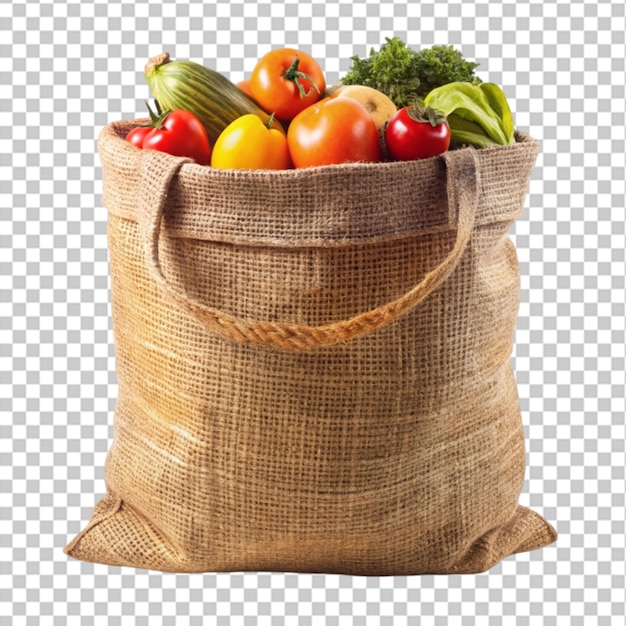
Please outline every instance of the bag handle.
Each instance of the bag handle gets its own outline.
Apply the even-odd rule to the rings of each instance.
[[[287,350],[303,350],[342,343],[371,332],[394,321],[414,308],[443,283],[456,268],[469,242],[473,229],[478,195],[479,175],[475,150],[468,148],[443,154],[446,163],[448,211],[457,217],[455,244],[441,263],[427,273],[417,285],[396,300],[350,318],[319,326],[244,319],[213,308],[193,298],[170,282],[163,273],[159,256],[159,240],[163,213],[168,199],[168,192],[172,180],[188,159],[176,158],[151,150],[143,151],[143,180],[156,180],[155,184],[143,185],[138,204],[138,220],[145,251],[145,259],[152,278],[170,295],[180,308],[185,310],[197,319],[201,325],[223,337],[237,342]]]

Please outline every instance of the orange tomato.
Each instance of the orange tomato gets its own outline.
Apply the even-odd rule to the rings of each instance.
[[[369,112],[358,102],[349,98],[325,98],[300,112],[291,122],[287,134],[289,149],[294,166],[298,168],[352,162],[374,162],[382,160],[380,138],[375,124]]]
[[[254,99],[254,97],[250,89],[250,79],[248,78],[249,79],[244,79],[236,83],[237,87],[239,87],[245,94]]]
[[[290,120],[304,109],[322,98],[326,88],[325,78],[321,67],[309,54],[290,48],[283,48],[271,51],[263,56],[257,63],[251,75],[249,87],[253,97],[263,109],[270,113],[274,113],[279,120]]]

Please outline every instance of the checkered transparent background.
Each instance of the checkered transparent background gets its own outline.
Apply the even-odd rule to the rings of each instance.
[[[623,0],[535,0],[423,2],[354,1],[162,2],[0,0],[0,624],[286,624],[557,624],[624,624],[625,604],[625,210],[625,9]],[[276,46],[300,47],[321,60],[331,83],[350,67],[350,55],[362,55],[394,34],[416,47],[452,43],[478,63],[481,77],[504,86],[518,126],[543,142],[530,187],[524,215],[513,228],[522,274],[522,298],[514,356],[526,434],[528,470],[521,501],[544,514],[560,532],[557,545],[508,558],[482,575],[368,578],[280,573],[174,575],[94,565],[68,559],[61,548],[86,522],[104,490],[102,467],[112,434],[112,414],[117,393],[109,309],[106,214],[100,203],[101,171],[94,140],[107,121],[142,116],[149,93],[141,73],[145,60],[161,51],[202,62],[238,81],[251,71],[258,56]]]

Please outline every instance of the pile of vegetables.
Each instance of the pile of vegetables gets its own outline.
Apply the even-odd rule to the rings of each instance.
[[[448,150],[470,145],[478,148],[515,143],[514,126],[510,109],[502,89],[493,83],[484,83],[474,74],[477,64],[469,62],[451,46],[436,46],[418,51],[408,47],[400,38],[386,38],[378,51],[372,49],[367,58],[352,57],[352,67],[338,83],[328,88],[321,65],[307,53],[291,48],[274,49],[259,59],[250,77],[236,84],[214,70],[189,60],[171,60],[167,52],[153,58],[145,65],[145,76],[157,109],[156,113],[149,108],[150,121],[131,130],[126,139],[138,148],[159,150],[193,159],[201,165],[224,169],[286,169],[354,162],[375,162],[385,160],[411,160],[433,157]]]

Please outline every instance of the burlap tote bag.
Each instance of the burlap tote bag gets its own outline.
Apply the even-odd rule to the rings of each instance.
[[[521,213],[539,143],[520,133],[516,145],[478,150],[466,148],[424,161],[347,165],[287,171],[219,171],[158,152],[137,150],[122,139],[134,123],[120,122],[104,127],[99,140],[108,220],[113,324],[119,392],[114,419],[114,439],[105,464],[106,495],[96,506],[90,523],[64,550],[73,557],[94,562],[176,572],[264,570],[380,575],[481,572],[513,553],[535,549],[554,541],[556,532],[540,515],[518,504],[525,473],[524,433],[511,357],[520,291],[516,251],[506,232]]]

